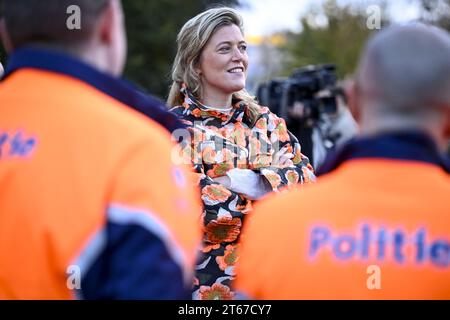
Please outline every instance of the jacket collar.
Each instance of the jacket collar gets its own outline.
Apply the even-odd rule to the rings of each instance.
[[[407,132],[392,132],[370,137],[357,138],[352,140],[333,153],[329,155],[324,163],[317,172],[317,175],[324,175],[336,169],[343,163],[352,159],[375,158],[389,159],[409,161],[415,161],[427,163],[440,167],[448,173],[450,173],[450,166],[449,159],[445,158],[439,151],[433,140],[425,133],[418,131],[409,131]]]
[[[248,105],[241,99],[233,96],[232,103],[232,109],[228,112],[223,112],[219,110],[209,108],[201,103],[190,91],[184,83],[181,88],[181,92],[184,96],[184,100],[183,105],[185,109],[189,110],[191,115],[195,118],[200,121],[212,118],[218,119],[223,126],[229,123],[240,122],[248,122],[247,115],[247,111]]]

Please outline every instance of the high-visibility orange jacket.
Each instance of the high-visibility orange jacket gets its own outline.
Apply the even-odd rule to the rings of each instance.
[[[373,138],[368,138],[353,142],[346,146],[328,166],[328,173],[320,177],[317,184],[268,198],[258,206],[243,233],[242,251],[237,269],[236,289],[248,297],[262,299],[450,299],[450,181],[448,165],[436,150],[431,140],[423,134],[411,132],[390,134]]]
[[[112,97],[105,88],[120,88],[121,83],[68,56],[48,51],[24,49],[13,54],[5,77],[0,84],[0,299],[68,299],[72,298],[103,299],[135,298],[140,299],[173,299],[189,297],[196,248],[200,240],[198,218],[201,211],[196,190],[188,180],[185,168],[173,164],[171,156],[174,146],[170,141],[170,135],[162,126],[128,107],[124,102]],[[91,84],[102,80],[103,90]],[[82,78],[89,77],[90,84]]]

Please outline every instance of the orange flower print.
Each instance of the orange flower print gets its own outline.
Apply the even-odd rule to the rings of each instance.
[[[273,189],[274,189],[278,188],[282,181],[280,176],[276,173],[270,170],[262,170],[262,173],[265,177],[270,183]]]
[[[255,127],[262,130],[266,130],[267,128],[267,122],[265,118],[261,118],[256,122]]]
[[[241,126],[240,128],[236,128],[234,132],[232,134],[234,141],[238,146],[245,147],[246,145],[245,135],[245,131]]]
[[[213,244],[211,245],[207,245],[202,248],[202,252],[204,253],[208,253],[213,250],[216,250],[220,248],[220,244]]]
[[[201,286],[199,290],[199,296],[200,300],[231,300],[234,298],[234,294],[231,292],[229,287],[221,284],[220,283],[216,283],[211,286],[212,287],[206,286]]]
[[[296,148],[295,150],[294,157],[292,160],[292,161],[294,164],[298,164],[303,160],[303,156],[301,152],[301,149],[300,148]]]
[[[196,108],[191,111],[192,115],[193,115],[198,118],[202,116],[202,113],[200,109],[198,108]]]
[[[305,167],[300,168],[302,169],[304,182],[306,184],[314,182],[312,172]]]
[[[281,119],[279,120],[281,120],[277,126],[275,130],[277,131],[279,141],[281,142],[285,142],[290,140],[289,136],[285,122]]]
[[[222,271],[226,271],[226,274],[230,275],[234,275],[234,267],[236,263],[238,260],[237,250],[237,246],[229,245],[227,245],[225,251],[224,256],[220,256],[216,257],[216,261],[219,267]]]
[[[224,176],[226,173],[227,172],[233,168],[233,167],[232,163],[222,163],[214,165],[213,164],[213,168],[207,171],[207,175],[212,178],[221,177],[219,176]]]
[[[293,185],[298,183],[299,179],[299,175],[296,171],[292,170],[288,170],[285,174],[285,176],[288,182],[288,185]]]
[[[202,158],[204,163],[208,164],[212,164],[216,162],[215,160],[216,154],[215,150],[211,147],[206,147],[202,152]]]
[[[250,152],[254,154],[256,154],[260,152],[261,147],[261,143],[255,136],[249,138],[249,146],[251,151]]]
[[[290,144],[286,145],[287,150],[286,148],[286,153],[293,153],[293,148],[291,144]]]
[[[250,137],[249,140],[249,157],[250,163],[254,165],[256,159],[255,159],[261,152],[261,142],[255,137]]]
[[[272,156],[269,154],[259,154],[256,158],[255,162],[253,164],[254,168],[258,168],[271,166],[270,165],[272,160]]]
[[[205,203],[209,204],[211,204],[206,202],[212,202],[216,204],[224,202],[233,194],[227,189],[223,186],[219,184],[213,184],[215,185],[211,185],[205,186],[202,190],[202,199]]]
[[[236,240],[240,233],[241,225],[241,219],[237,218],[222,217],[217,220],[213,220],[209,222],[207,226],[205,227],[205,231],[206,241],[216,244],[217,243],[228,242],[232,242]]]
[[[248,168],[248,164],[247,153],[243,151],[240,151],[238,158],[237,156],[236,168],[242,169],[246,169]]]
[[[237,123],[233,123],[233,131],[238,130],[242,130],[240,129],[244,130],[245,133],[245,128],[246,130],[247,126],[244,126],[242,122],[235,122]]]
[[[222,121],[226,121],[228,119],[228,115],[218,111],[207,110],[206,115],[207,117],[208,115],[212,117],[218,118]]]

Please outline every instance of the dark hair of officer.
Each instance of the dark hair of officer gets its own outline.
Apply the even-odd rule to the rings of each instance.
[[[72,45],[76,46],[89,38],[95,27],[102,10],[106,8],[110,0],[2,0],[2,13],[12,46],[17,49],[25,44],[34,43],[52,45],[61,45],[66,47]],[[73,12],[73,6],[78,6],[80,14],[80,28],[72,29],[67,26],[67,22]]]

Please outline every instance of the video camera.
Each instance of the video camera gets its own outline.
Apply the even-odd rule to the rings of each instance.
[[[313,154],[313,148],[318,149],[318,138],[313,139],[314,134],[316,137],[318,132],[324,149],[329,149],[334,145],[333,137],[329,137],[327,133],[332,123],[331,118],[338,113],[338,105],[337,96],[342,95],[345,101],[343,91],[336,86],[337,80],[335,64],[323,64],[325,65],[308,66],[296,69],[289,78],[279,78],[272,80],[260,85],[257,90],[257,97],[261,105],[269,106],[270,110],[286,120],[288,127],[299,140],[302,145],[302,149],[312,160]],[[300,105],[302,112],[292,112],[296,105]]]
[[[289,78],[283,78],[275,79],[261,85],[258,89],[257,95],[259,100],[262,105],[268,105],[272,111],[290,122],[290,120],[311,126],[315,125],[320,118],[321,114],[333,114],[337,112],[336,89],[337,78],[335,65],[331,64],[326,65],[308,66],[302,68],[296,69]],[[303,116],[292,119],[289,110],[292,109],[296,102],[300,102],[304,108]]]

